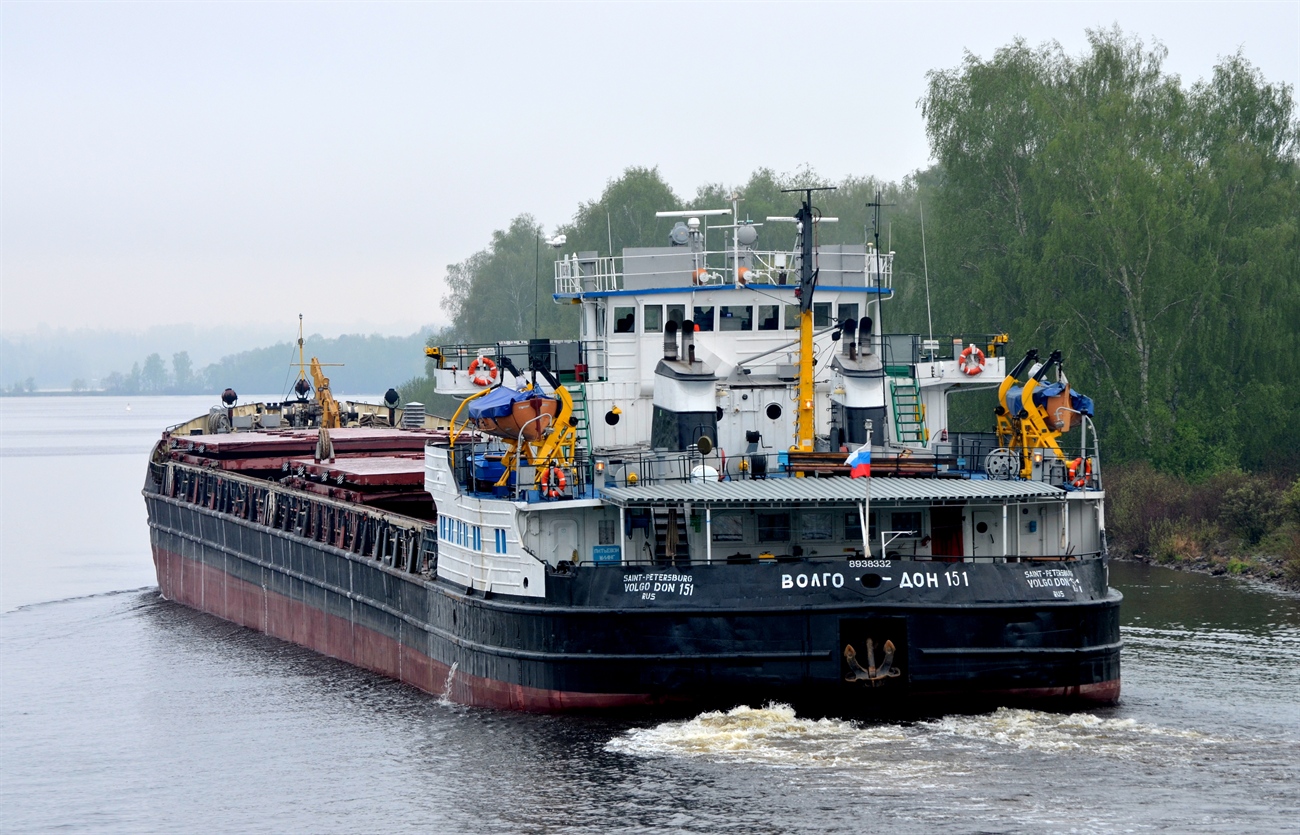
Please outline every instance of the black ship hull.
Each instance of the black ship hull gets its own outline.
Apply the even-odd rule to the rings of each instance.
[[[998,563],[871,563],[807,560],[689,566],[584,566],[548,576],[546,597],[530,598],[483,594],[428,576],[410,573],[331,545],[146,489],[152,547],[161,591],[166,598],[379,673],[462,704],[542,712],[668,705],[721,706],[779,700],[817,711],[866,712],[879,708],[962,710],[1015,702],[1112,703],[1120,696],[1119,593],[1106,587],[1106,562]],[[876,660],[891,674],[874,681],[854,673]],[[887,642],[895,653],[883,661]]]

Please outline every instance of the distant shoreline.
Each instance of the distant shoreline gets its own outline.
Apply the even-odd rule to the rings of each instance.
[[[215,397],[220,397],[220,392],[196,391],[144,393],[139,392],[133,393],[103,390],[85,390],[81,391],[63,390],[38,390],[21,392],[5,391],[0,391],[0,397],[70,397],[93,396],[138,397],[199,396],[209,394]]]
[[[1206,559],[1163,561],[1147,555],[1126,554],[1111,556],[1116,561],[1134,563],[1213,576],[1252,580],[1274,589],[1290,593],[1300,592],[1300,583],[1288,577],[1283,562],[1280,558],[1262,555],[1239,561],[1235,570]]]

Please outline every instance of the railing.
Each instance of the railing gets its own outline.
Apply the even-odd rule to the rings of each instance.
[[[745,284],[798,285],[798,254],[782,251],[741,250],[693,251],[683,248],[679,251],[659,252],[627,256],[605,257],[583,254],[566,255],[554,263],[555,294],[563,296],[574,296],[586,293],[607,292],[625,289],[628,277],[654,277],[657,286],[715,286],[731,284],[742,278]],[[878,288],[885,293],[892,289],[892,253],[844,252],[838,247],[825,247],[816,256],[821,286],[857,286]]]
[[[1001,334],[979,333],[940,335],[931,337],[918,334],[884,334],[880,335],[882,363],[887,367],[902,368],[920,363],[953,360],[957,359],[966,347],[973,344],[985,353],[986,357],[1005,356],[1010,342],[999,341]]]
[[[954,471],[974,475],[987,475],[986,465],[987,457],[1001,446],[995,432],[954,432],[949,435],[949,441],[936,443],[933,447],[937,456],[952,459]]]
[[[436,572],[437,553],[436,540],[430,527],[418,520],[305,493],[286,486],[235,474],[216,472],[173,462],[168,464],[158,492],[168,498],[328,545],[408,573],[429,576]]]
[[[544,367],[558,375],[562,374],[571,375],[578,366],[585,363],[584,353],[593,343],[574,340],[554,340],[539,339],[502,341],[491,343],[464,343],[439,347],[444,368],[467,370],[470,364],[480,357],[487,357],[497,361],[507,356],[520,372],[527,373],[535,360],[540,360]]]
[[[554,264],[556,293],[570,295],[588,292],[601,292],[621,289],[621,276],[616,270],[614,257],[581,257],[575,254],[563,257]]]

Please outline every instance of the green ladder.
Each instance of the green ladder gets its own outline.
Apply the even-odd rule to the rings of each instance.
[[[579,384],[572,384],[566,387],[570,393],[573,404],[571,420],[579,439],[578,444],[586,453],[586,457],[589,461],[591,451],[588,409],[584,391],[585,387]],[[575,457],[579,450],[575,449]]]
[[[920,398],[919,389],[914,380],[909,378],[904,380],[890,379],[895,435],[896,441],[900,443],[919,443],[923,444],[928,442],[928,430],[925,425],[925,410]]]

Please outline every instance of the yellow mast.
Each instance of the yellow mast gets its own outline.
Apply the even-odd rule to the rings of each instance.
[[[813,311],[809,309],[800,312],[800,353],[798,387],[797,391],[798,401],[795,441],[791,451],[812,451],[814,447],[815,423],[815,396],[812,358],[813,354]]]
[[[787,190],[804,193],[804,201],[795,216],[800,225],[801,257],[800,284],[797,293],[800,306],[800,334],[799,373],[797,393],[798,401],[795,438],[790,450],[812,452],[814,448],[815,427],[814,350],[813,331],[814,327],[813,298],[817,275],[813,262],[814,257],[815,223],[819,216],[811,203],[812,192],[818,190],[832,190],[834,187]]]

